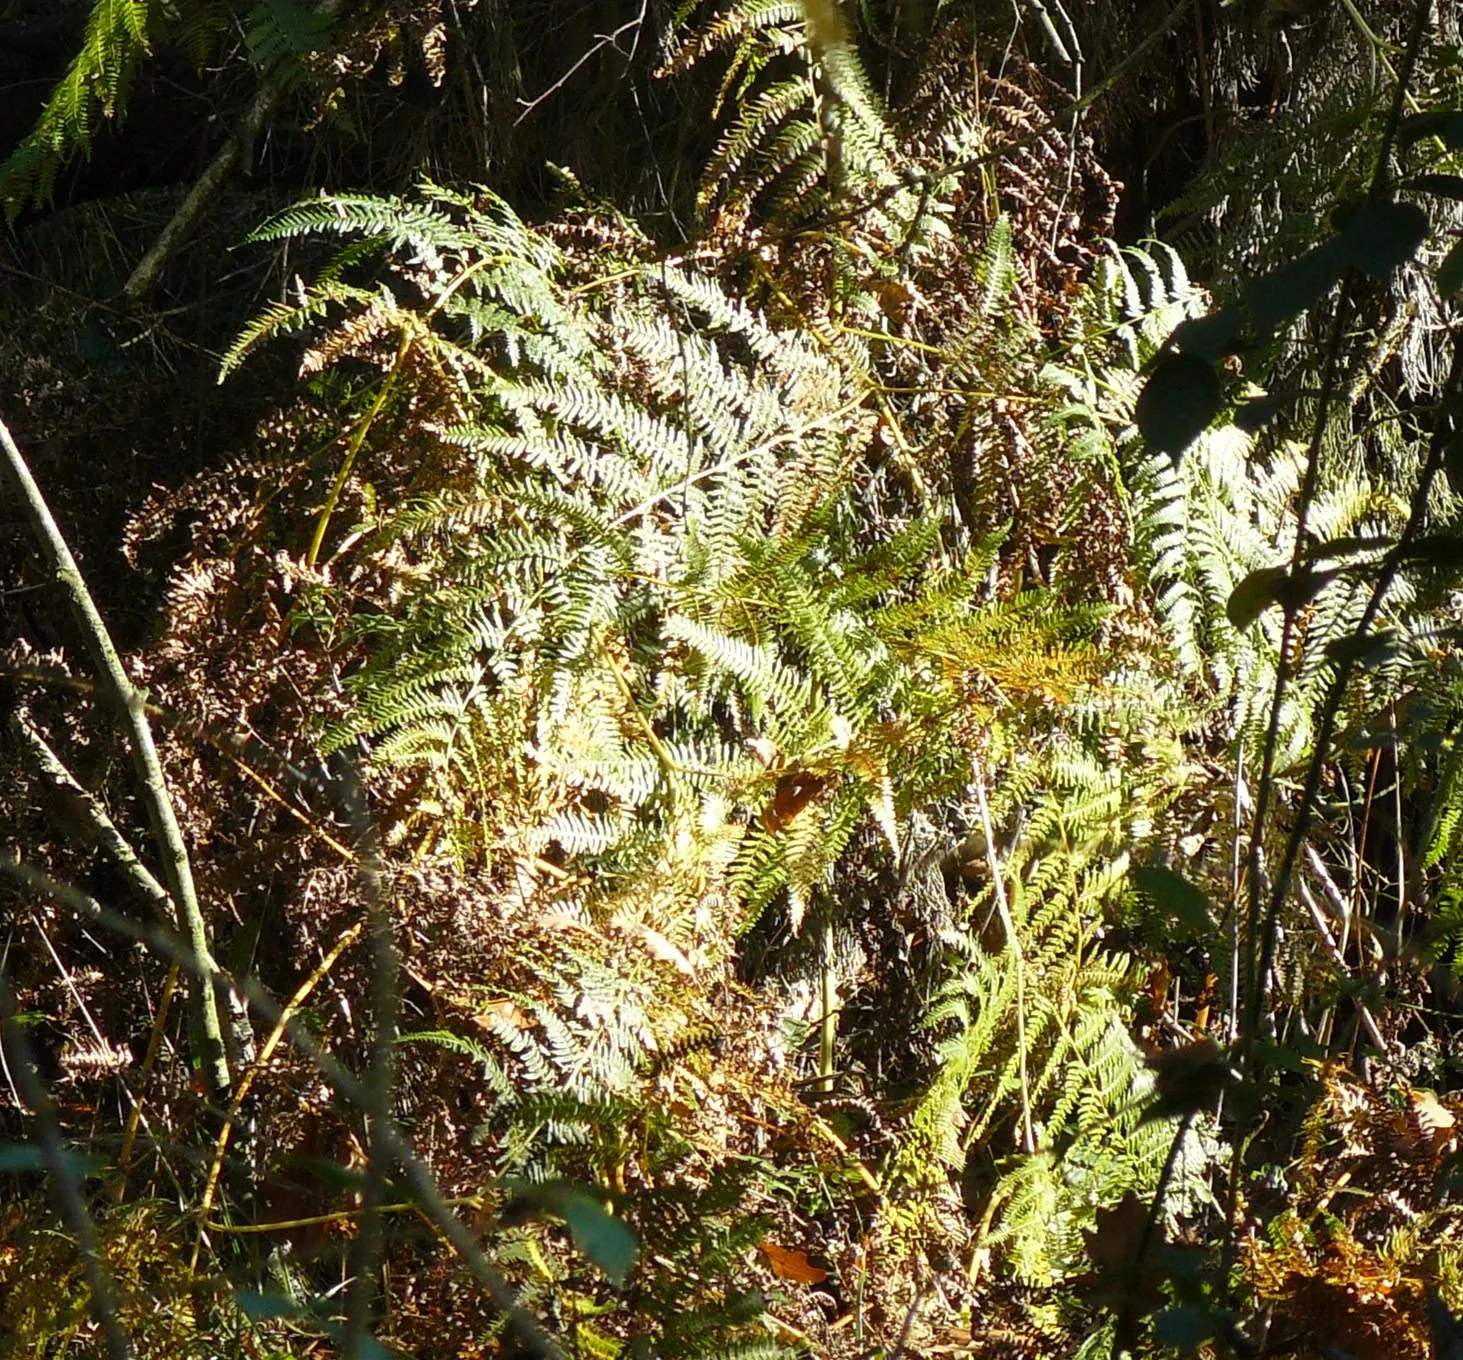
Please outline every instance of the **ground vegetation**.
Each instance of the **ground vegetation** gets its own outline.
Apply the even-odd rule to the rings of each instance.
[[[9,518],[0,549],[1,807],[0,1354],[59,1356],[1023,1357],[1319,1355],[1367,1360],[1454,1355],[1463,1325],[1457,1194],[1463,944],[1460,604],[1463,48],[1449,3],[748,0],[731,5],[100,0],[2,11],[0,432]]]

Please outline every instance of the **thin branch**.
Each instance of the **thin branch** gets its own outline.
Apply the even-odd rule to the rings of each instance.
[[[126,306],[136,306],[153,287],[164,266],[194,228],[212,199],[222,187],[247,148],[252,145],[279,101],[280,93],[274,84],[267,84],[259,90],[247,111],[186,195],[173,216],[135,267],[123,286],[121,297]]]
[[[80,813],[90,839],[106,851],[164,919],[176,919],[176,911],[169,893],[141,860],[131,845],[113,823],[105,809],[69,771],[35,727],[23,714],[16,712],[12,717],[12,728],[30,749],[37,764],[56,789],[66,796],[69,807]]]
[[[233,1091],[230,1106],[215,1137],[214,1149],[198,1211],[200,1224],[189,1267],[190,1274],[196,1273],[212,1208],[222,1174],[225,1155],[244,1103],[258,1078],[267,1070],[274,1053],[285,1036],[288,1023],[349,947],[356,943],[364,926],[358,921],[345,931],[311,974],[300,984],[282,1007],[272,1029]]]
[[[124,284],[121,295],[124,305],[135,306],[150,291],[166,263],[191,232],[215,195],[224,185],[236,164],[253,145],[285,93],[284,83],[276,73],[265,79],[245,113]],[[339,0],[323,0],[314,11],[321,18],[333,18],[340,7]]]
[[[189,972],[199,980],[193,998],[201,1033],[197,1040],[203,1072],[215,1097],[229,1090],[230,1080],[216,999],[205,979],[214,970],[207,926],[198,902],[188,854],[167,787],[146,712],[144,695],[132,683],[65,540],[7,425],[0,419],[0,446],[5,454],[4,477],[20,499],[40,547],[72,607],[90,653],[102,696],[109,698],[126,727],[134,763],[168,890],[177,909],[179,930],[188,940],[195,963]]]
[[[568,83],[577,72],[598,53],[607,46],[619,51],[618,40],[626,31],[637,30],[636,38],[627,59],[632,58],[639,43],[639,30],[643,25],[648,7],[648,0],[643,0],[637,17],[622,24],[610,33],[598,35],[596,42],[572,64],[563,75],[540,94],[530,101],[524,101],[524,109],[514,123],[514,127],[521,125],[535,109]]]
[[[367,1099],[362,1111],[368,1122],[368,1154],[361,1195],[361,1219],[351,1258],[353,1281],[347,1299],[341,1351],[348,1360],[365,1353],[370,1336],[370,1323],[376,1288],[376,1278],[384,1251],[381,1211],[385,1199],[392,1156],[387,1134],[392,1125],[391,1104],[397,1043],[400,963],[394,940],[390,901],[384,891],[378,832],[366,806],[365,796],[353,766],[338,752],[332,761],[332,776],[340,811],[356,835],[358,872],[366,910],[366,923],[373,956],[371,1061],[365,1082]]]
[[[1300,802],[1273,884],[1261,934],[1259,968],[1253,976],[1255,991],[1248,1009],[1249,1022],[1242,1039],[1248,1059],[1253,1050],[1264,994],[1277,949],[1280,918],[1302,848],[1308,836],[1340,709],[1356,660],[1349,653],[1336,662],[1333,677],[1325,697]],[[1444,418],[1439,421],[1414,491],[1406,525],[1385,557],[1353,636],[1366,638],[1425,518],[1432,487],[1443,466],[1447,448],[1456,433],[1452,420]],[[1406,89],[1413,76],[1431,12],[1431,0],[1418,0],[1413,28],[1384,134],[1372,186],[1373,196],[1384,190],[1392,143],[1397,135]],[[1442,392],[1445,400],[1463,384],[1463,347],[1455,334],[1451,367]],[[1331,391],[1324,381],[1315,441],[1325,421]],[[1300,567],[1304,546],[1298,532],[1292,568]],[[1294,611],[1287,613],[1287,634],[1294,623]],[[1255,834],[1257,839],[1263,829],[1257,817]],[[1302,522],[1307,501],[1303,492]],[[1277,678],[1277,709],[1280,682]]]

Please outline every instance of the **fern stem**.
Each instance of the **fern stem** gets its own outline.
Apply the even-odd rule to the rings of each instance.
[[[614,657],[605,652],[602,658],[625,698],[628,709],[662,767],[669,777],[681,773],[681,769],[641,711],[627,677]]]
[[[834,411],[794,429],[780,431],[755,445],[737,452],[725,459],[657,492],[621,515],[613,523],[615,527],[622,527],[639,518],[668,497],[681,493],[687,488],[732,470],[742,464],[784,445],[794,444],[808,433],[834,426],[863,406],[864,397],[858,396]]]
[[[361,448],[374,422],[384,407],[392,392],[415,338],[411,329],[404,329],[396,355],[371,408],[354,432],[318,519],[306,557],[306,564],[311,568],[315,567],[332,517]]]
[[[108,1191],[114,1204],[121,1204],[126,1197],[127,1181],[138,1129],[143,1121],[142,1108],[143,1100],[164,1039],[166,1022],[181,973],[179,965],[174,961],[166,975],[156,1008],[147,1046],[136,1080],[138,1094],[129,1111],[114,1173],[115,1179]]]
[[[214,196],[223,186],[236,163],[264,127],[279,101],[281,92],[272,81],[261,88],[240,122],[190,189],[171,218],[132,271],[122,288],[121,299],[125,306],[137,306],[152,288],[167,262],[186,238]]]
[[[366,1165],[360,1191],[361,1223],[348,1260],[353,1279],[347,1295],[341,1349],[345,1356],[364,1355],[369,1340],[385,1246],[380,1209],[386,1199],[392,1156],[385,1137],[392,1120],[391,1104],[396,1069],[401,961],[395,943],[392,904],[384,889],[385,873],[381,857],[379,833],[367,807],[365,793],[353,765],[338,751],[332,758],[332,780],[340,815],[353,832],[358,853],[356,867],[372,958],[370,1059],[364,1082],[367,1099],[361,1111],[367,1122]]]
[[[1024,1149],[1030,1155],[1036,1151],[1032,1114],[1032,1100],[1028,1062],[1025,1008],[1025,966],[1022,945],[1008,902],[1003,872],[997,853],[995,832],[989,809],[984,778],[979,758],[973,758],[974,779],[995,903],[1010,946],[1015,968],[1017,1000],[1016,1014],[1018,1054],[1022,1092],[1022,1117]]]
[[[1370,188],[1370,196],[1374,199],[1382,197],[1390,188],[1390,161],[1404,110],[1407,106],[1410,94],[1409,88],[1420,57],[1422,44],[1428,28],[1432,7],[1432,0],[1417,0],[1414,12],[1413,23],[1399,72],[1394,77],[1394,95],[1386,116]]]
[[[825,172],[831,197],[836,202],[845,196],[849,175],[837,114],[840,93],[831,74],[836,49],[850,44],[837,0],[803,0],[802,7],[805,18],[805,49],[809,62],[817,122],[821,133]]]
[[[834,1051],[836,1036],[838,999],[834,960],[834,930],[831,910],[826,916],[822,938],[820,965],[820,1003],[819,1090],[830,1094],[833,1089]]]
[[[1293,658],[1298,608],[1286,605],[1250,832],[1244,975],[1247,990],[1240,1041],[1246,1068],[1257,1040],[1274,959],[1274,942],[1268,921],[1261,930],[1264,838],[1275,792],[1275,766],[1284,702],[1297,663]],[[1311,511],[1316,497],[1324,436],[1339,383],[1342,351],[1350,317],[1354,275],[1350,270],[1343,281],[1332,318],[1317,403],[1298,500],[1290,569],[1296,577],[1303,571]]]
[[[240,1079],[215,1140],[213,1153],[198,1210],[199,1228],[189,1266],[189,1275],[195,1275],[207,1230],[217,1229],[207,1221],[219,1185],[225,1154],[243,1103],[256,1081],[268,1068],[275,1051],[285,1036],[287,1024],[315,988],[330,972],[341,955],[358,939],[364,928],[364,922],[357,922],[345,931],[314,971],[302,982],[285,1004],[264,1044],[260,1047],[253,1063]]]

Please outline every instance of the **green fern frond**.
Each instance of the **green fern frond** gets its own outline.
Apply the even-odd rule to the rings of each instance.
[[[335,26],[335,17],[332,11],[297,0],[258,0],[248,14],[245,26],[245,40],[251,62],[264,78],[278,82],[284,90],[295,89],[305,78],[304,58],[325,46]]]
[[[28,205],[49,201],[59,169],[77,156],[89,153],[99,117],[109,120],[121,116],[130,80],[141,58],[150,51],[150,31],[163,17],[161,8],[146,0],[93,0],[80,49],[43,108],[33,131],[0,167],[0,198],[11,221]]]

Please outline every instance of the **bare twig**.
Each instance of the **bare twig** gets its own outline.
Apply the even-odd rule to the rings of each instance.
[[[4,476],[20,499],[40,547],[74,611],[96,671],[100,693],[109,698],[125,724],[134,763],[168,890],[177,909],[179,931],[188,941],[195,964],[188,970],[197,980],[194,1002],[200,1033],[196,1038],[203,1072],[215,1096],[227,1091],[230,1080],[216,1000],[207,978],[214,969],[207,926],[199,905],[188,855],[159,760],[142,693],[132,684],[69,548],[6,424],[0,419],[0,448],[5,453]]]
[[[28,747],[43,773],[68,800],[68,805],[79,812],[86,824],[90,838],[110,855],[164,919],[176,919],[175,906],[167,891],[137,855],[133,848],[111,820],[104,807],[76,780],[35,727],[24,715],[17,713],[12,716],[12,727]]]
[[[137,1083],[138,1093],[126,1121],[122,1143],[118,1154],[111,1194],[113,1201],[119,1203],[125,1196],[129,1169],[138,1128],[142,1118],[142,1103],[163,1042],[166,1022],[181,971],[177,963],[173,963],[167,973],[152,1025],[147,1049],[140,1069]]]
[[[246,149],[252,145],[279,101],[277,86],[267,84],[258,91],[244,116],[186,195],[173,216],[135,267],[123,286],[122,301],[134,307],[152,288],[168,260],[193,229],[211,200],[224,184]]]
[[[124,305],[135,306],[150,291],[168,260],[188,236],[214,196],[223,186],[237,163],[252,146],[283,97],[285,85],[277,75],[270,75],[264,80],[245,114],[187,194],[173,216],[133,270],[123,287],[121,296]],[[339,0],[323,0],[315,12],[322,17],[333,17],[339,8]]]
[[[371,1063],[365,1082],[367,1098],[363,1111],[368,1121],[367,1164],[362,1187],[362,1216],[352,1256],[353,1283],[348,1295],[341,1352],[349,1359],[363,1354],[370,1336],[370,1321],[384,1244],[381,1216],[392,1158],[387,1133],[392,1128],[391,1095],[394,1082],[400,964],[393,936],[393,923],[389,900],[383,890],[378,832],[366,808],[364,793],[351,763],[338,754],[333,760],[332,776],[342,814],[355,833],[358,850],[357,864],[374,964],[372,979],[373,1029]]]
[[[644,23],[648,7],[648,0],[642,0],[640,11],[636,18],[627,21],[609,33],[599,35],[595,43],[590,47],[566,70],[564,74],[540,94],[530,101],[526,101],[522,112],[514,123],[515,128],[526,120],[534,110],[567,84],[578,71],[598,53],[607,46],[619,51],[619,38],[628,31],[635,30],[637,35],[625,60],[632,60],[639,43],[639,31]]]

